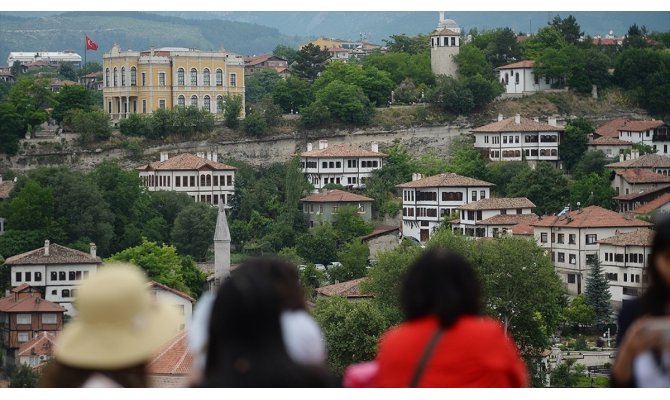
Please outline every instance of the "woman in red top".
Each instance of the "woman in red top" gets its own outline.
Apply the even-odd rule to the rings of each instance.
[[[506,334],[497,320],[480,316],[481,308],[480,285],[475,272],[466,259],[459,254],[442,249],[433,249],[424,253],[408,270],[402,285],[401,302],[406,318],[405,322],[385,333],[380,342],[377,355],[378,369],[375,387],[525,387],[528,383],[527,371],[514,343]]]

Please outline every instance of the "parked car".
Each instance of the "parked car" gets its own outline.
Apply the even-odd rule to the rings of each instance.
[[[327,269],[325,265],[321,264],[315,264],[315,268],[319,271],[327,271]]]
[[[327,269],[331,270],[329,269],[333,268],[340,267],[343,265],[339,262],[335,261],[327,265]]]
[[[307,266],[303,264],[299,265],[298,266],[298,270],[300,271],[304,271]]]

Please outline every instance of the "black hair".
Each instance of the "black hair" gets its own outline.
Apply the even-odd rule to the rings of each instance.
[[[40,377],[39,386],[43,388],[81,388],[94,374],[100,374],[108,378],[124,388],[144,388],[149,387],[147,367],[147,362],[121,369],[111,370],[79,368],[68,365],[61,362],[56,358],[49,361]]]
[[[408,269],[403,281],[401,293],[401,303],[406,319],[410,320],[430,315],[435,315],[439,318],[440,324],[443,328],[447,328],[454,324],[459,317],[465,315],[479,315],[481,311],[481,290],[479,280],[475,271],[469,262],[461,255],[455,252],[440,248],[434,248],[424,252]]]
[[[670,300],[670,287],[664,280],[660,274],[656,262],[657,257],[661,256],[670,257],[670,215],[656,222],[654,238],[652,244],[652,251],[647,260],[647,268],[649,281],[649,285],[646,291],[641,297],[642,313],[656,316],[665,315],[667,302]]]
[[[326,375],[314,368],[308,370],[292,361],[288,355],[283,340],[280,322],[280,314],[284,309],[299,308],[304,302],[300,289],[297,272],[291,274],[290,267],[295,271],[296,267],[278,259],[259,258],[246,262],[231,273],[230,277],[223,281],[213,305],[209,330],[209,337],[204,386],[213,387],[297,387],[328,386]]]

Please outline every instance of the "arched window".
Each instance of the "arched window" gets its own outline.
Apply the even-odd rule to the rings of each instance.
[[[186,107],[185,106],[185,96],[183,95],[179,95],[178,98],[178,106],[182,108]]]
[[[113,85],[114,87],[118,86],[118,71],[116,67],[114,67],[113,74],[114,74],[113,79]]]
[[[218,95],[216,99],[216,112],[218,113],[222,113],[223,111],[223,96],[219,95]]]
[[[223,73],[221,69],[217,69],[216,72],[216,86],[222,86],[223,80]]]
[[[211,96],[206,95],[204,98],[204,104],[203,109],[207,111],[207,112],[211,112],[210,97]]]
[[[136,67],[132,66],[130,72],[130,82],[131,86],[136,86]]]
[[[198,99],[196,95],[192,95],[191,98],[191,106],[193,106],[197,107],[198,103]]]
[[[519,82],[519,73],[517,73],[519,72],[515,73],[515,84],[519,84],[520,80]]]
[[[110,86],[110,70],[111,69],[107,68],[105,74],[105,86],[108,87]]]
[[[211,175],[207,175],[206,178],[206,186],[211,186]]]
[[[210,86],[210,73],[209,69],[205,68],[203,72],[203,85],[206,86]]]
[[[184,69],[179,67],[177,77],[177,81],[179,86],[183,86],[184,84]]]
[[[191,86],[197,86],[197,70],[194,68],[192,68],[190,72],[190,80]]]
[[[125,71],[125,67],[122,67],[121,72],[121,86],[125,86],[126,84],[126,79],[125,81],[126,76]]]
[[[205,175],[201,175],[200,178],[200,186],[205,186]]]
[[[505,76],[504,81],[506,85],[508,84],[509,80],[509,74],[507,73],[505,73]]]

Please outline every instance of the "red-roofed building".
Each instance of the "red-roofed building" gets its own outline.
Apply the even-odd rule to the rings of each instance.
[[[617,202],[617,208],[619,212],[624,212],[631,211],[652,201],[666,193],[670,193],[670,185],[660,185],[653,189],[645,190],[624,195],[619,195],[612,198]]]
[[[160,161],[141,166],[136,168],[144,185],[151,191],[172,191],[186,193],[195,201],[216,205],[223,203],[227,208],[234,191],[235,172],[237,168],[218,162],[218,154],[214,152],[200,153],[196,155],[184,153],[169,157],[168,152],[161,152]]]
[[[29,342],[43,331],[47,332],[56,333],[62,330],[65,308],[59,305],[43,299],[41,291],[26,284],[24,284],[11,290],[10,295],[0,299],[0,342],[2,346],[2,350],[10,363],[14,363],[16,359],[16,353],[22,345]]]
[[[575,295],[582,293],[585,288],[584,280],[589,270],[589,264],[599,253],[598,241],[614,236],[620,233],[631,232],[641,228],[650,228],[652,224],[635,218],[630,214],[622,214],[596,206],[590,206],[582,209],[570,211],[558,216],[543,216],[537,221],[533,223],[535,240],[542,247],[550,254],[551,259],[569,294]]]
[[[318,297],[343,297],[351,300],[368,299],[374,297],[373,295],[366,293],[362,293],[359,285],[367,279],[365,278],[359,278],[351,281],[341,282],[317,288],[316,291]]]
[[[670,125],[659,120],[628,120],[623,126],[618,129],[618,138],[635,143],[640,143],[651,146],[656,152],[656,154],[670,156]]]
[[[547,123],[543,123],[536,119],[534,120],[524,118],[517,114],[513,117],[504,119],[501,113],[497,121],[471,130],[475,137],[475,146],[488,154],[489,159],[493,161],[521,161],[525,159],[530,163],[535,163],[539,161],[548,161],[557,165],[560,159],[559,147],[564,129],[557,126],[556,118],[549,118]]]
[[[274,70],[281,76],[285,78],[289,73],[287,60],[281,57],[270,54],[263,55],[244,58],[245,66],[245,76],[249,76],[261,70]]]
[[[632,210],[632,213],[639,215],[654,214],[656,218],[661,218],[666,215],[670,214],[670,193],[665,193],[653,200],[637,208]]]
[[[354,207],[358,210],[358,214],[364,221],[368,222],[372,219],[371,208],[374,199],[364,196],[340,190],[329,190],[324,192],[310,195],[302,199],[303,207],[303,212],[309,219],[310,226],[327,222],[332,222],[333,216],[339,208],[346,207]]]
[[[410,236],[424,243],[429,239],[433,231],[441,225],[443,220],[447,218],[461,206],[468,203],[490,198],[490,191],[494,184],[484,181],[451,173],[445,173],[423,178],[420,174],[413,174],[413,180],[396,186],[402,190],[403,202],[403,221],[402,230],[403,236]]]
[[[598,127],[595,131],[596,136],[602,137],[617,138],[619,137],[619,131],[629,120],[625,118],[617,118],[606,122]]]
[[[461,232],[464,236],[474,238],[493,237],[497,236],[509,227],[513,226],[521,222],[527,222],[538,217],[531,212],[536,205],[526,198],[522,197],[520,198],[488,198],[462,205],[458,208],[460,216],[460,219],[451,222],[452,230]]]
[[[624,141],[617,138],[606,136],[601,136],[596,138],[589,141],[588,146],[588,150],[595,151],[602,151],[606,157],[610,158],[617,157],[623,154],[628,150],[632,149],[633,142]]]
[[[650,171],[646,169],[617,169],[613,171],[613,178],[611,182],[611,186],[616,191],[618,195],[622,194],[625,195],[638,192],[651,190],[663,186],[670,184],[670,176],[664,175]]]
[[[527,95],[550,89],[553,82],[553,80],[549,78],[536,76],[533,70],[534,65],[534,61],[530,60],[521,61],[501,66],[495,69],[498,73],[498,79],[505,89],[505,95],[510,96],[518,96]]]
[[[187,294],[152,280],[148,285],[154,297],[176,308],[181,318],[180,325],[181,323],[180,329],[186,329],[189,327],[192,316],[192,308],[195,301],[192,297]]]
[[[387,225],[381,225],[374,228],[373,232],[361,238],[362,242],[367,243],[370,252],[369,259],[372,260],[376,260],[378,255],[383,252],[395,249],[400,243],[399,237],[400,227]]]
[[[37,367],[51,359],[53,355],[53,349],[56,333],[49,331],[40,331],[34,338],[27,342],[22,344],[17,351],[16,356],[17,360],[17,364],[24,364],[34,368]]]
[[[161,349],[148,364],[149,386],[155,388],[178,387],[188,387],[191,383],[188,379],[193,363],[193,356],[188,347],[187,331],[182,331],[172,340]]]
[[[301,154],[301,167],[309,182],[318,190],[330,183],[338,184],[351,189],[365,188],[365,182],[373,171],[382,167],[385,154],[380,152],[377,143],[372,144],[371,150],[367,150],[347,144],[329,145],[327,140],[319,140],[317,149],[313,149],[312,143],[307,143],[307,151]]]

